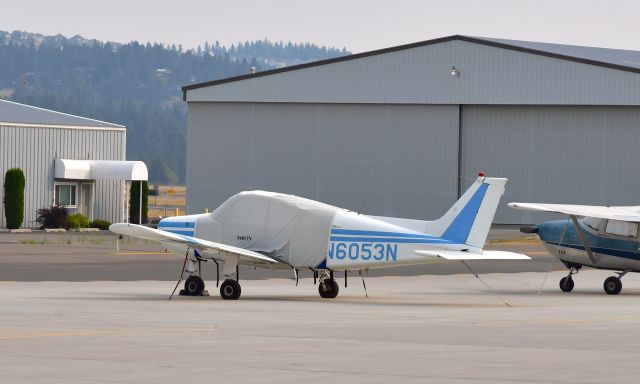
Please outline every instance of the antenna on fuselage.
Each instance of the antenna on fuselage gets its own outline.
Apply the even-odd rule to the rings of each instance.
[[[366,196],[363,196],[362,202],[360,207],[358,211],[357,210],[357,215],[360,215],[362,211],[362,210],[364,207],[366,200]]]

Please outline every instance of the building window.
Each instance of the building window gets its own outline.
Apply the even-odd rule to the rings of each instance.
[[[69,207],[77,207],[77,184],[73,183],[56,183],[55,186],[54,198],[56,206],[57,205]]]

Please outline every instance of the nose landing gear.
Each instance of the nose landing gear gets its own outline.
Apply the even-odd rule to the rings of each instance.
[[[564,292],[570,292],[573,290],[574,286],[574,282],[572,278],[572,274],[577,274],[579,270],[582,266],[577,265],[573,265],[569,264],[571,265],[567,265],[570,269],[569,274],[565,277],[561,279],[559,285],[560,289]]]
[[[560,281],[559,285],[561,290],[564,292],[570,292],[573,290],[574,286],[574,282],[570,274],[569,276],[563,277]]]

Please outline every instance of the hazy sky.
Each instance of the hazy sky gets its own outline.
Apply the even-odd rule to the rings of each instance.
[[[81,35],[87,38],[125,42],[133,40],[182,44],[189,49],[205,42],[218,40],[226,46],[239,41],[263,39],[305,42],[342,47],[359,52],[455,34],[460,34],[629,49],[640,50],[640,1],[628,0],[595,1],[591,0],[452,0],[443,1],[391,0],[320,0],[316,1],[292,0],[181,0],[108,0],[104,1],[70,0],[4,0],[0,10],[0,30],[24,30],[46,34]]]

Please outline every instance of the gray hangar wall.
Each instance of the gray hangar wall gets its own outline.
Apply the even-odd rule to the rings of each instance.
[[[191,213],[214,208],[227,197],[242,190],[258,188],[292,193],[370,214],[426,219],[439,217],[482,170],[491,176],[508,177],[510,181],[495,218],[496,223],[532,223],[558,216],[517,211],[505,206],[510,201],[632,205],[640,204],[640,175],[638,171],[640,140],[640,64],[640,52],[519,42],[497,44],[477,38],[455,36],[325,62],[184,87],[188,110],[187,210]],[[457,76],[449,74],[453,66],[460,71]]]
[[[187,209],[189,213],[203,212],[205,208],[212,210],[230,196],[243,190],[261,189],[298,195],[369,214],[425,219],[440,217],[456,199],[458,164],[458,105],[444,105],[293,104],[289,103],[226,103],[190,102],[188,106]]]
[[[54,160],[58,158],[81,159],[125,160],[126,129],[112,129],[84,127],[59,127],[12,125],[8,122],[4,125],[0,124],[0,169],[3,178],[7,168],[21,167],[25,174],[25,206],[24,227],[36,227],[36,210],[52,205],[54,194]],[[124,181],[106,181],[96,180],[95,185],[94,218],[116,222],[122,221],[122,209],[120,205],[124,197]],[[4,205],[1,206],[0,227],[5,227]]]
[[[559,203],[617,205],[640,205],[640,173],[637,168],[640,163],[640,107],[590,106],[462,106],[462,133],[461,138],[462,176],[473,177],[479,166],[490,175],[508,177],[510,180],[495,221],[501,223],[532,223],[558,216],[519,211],[503,206],[508,202],[514,201],[553,202]]]

